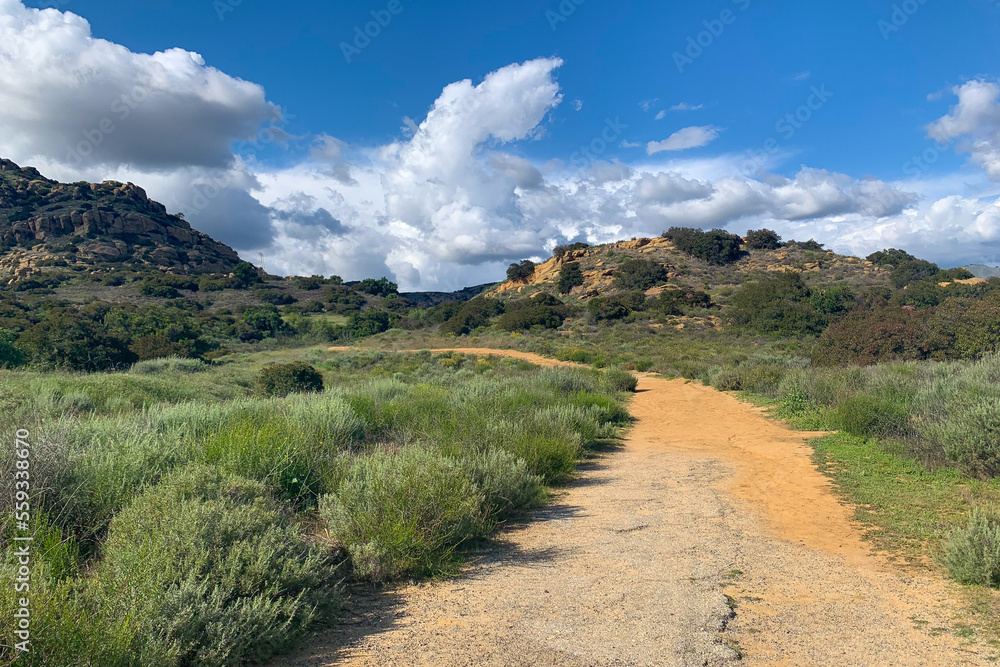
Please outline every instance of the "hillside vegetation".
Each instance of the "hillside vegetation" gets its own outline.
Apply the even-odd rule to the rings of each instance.
[[[551,259],[512,263],[505,282],[448,293],[403,294],[387,277],[348,282],[337,276],[278,277],[246,262],[128,184],[61,184],[2,160],[0,183],[0,431],[29,430],[33,438],[31,534],[40,548],[33,587],[37,648],[23,664],[236,665],[263,661],[288,649],[320,620],[333,620],[351,581],[372,584],[453,573],[464,550],[571,478],[577,462],[605,445],[630,422],[625,407],[637,371],[687,378],[762,403],[801,428],[839,431],[815,443],[816,461],[855,506],[875,545],[913,565],[937,567],[971,586],[1000,587],[1000,279],[937,266],[894,248],[861,259],[831,253],[814,241],[783,241],[771,230],[730,231],[671,228],[659,237],[595,246],[577,243],[555,248]],[[602,369],[540,369],[518,361],[461,354],[396,354],[400,350],[453,348],[514,348]],[[14,613],[11,492],[3,497],[0,612]],[[10,439],[2,441],[0,473],[12,483]],[[998,598],[976,587],[978,608],[1000,610]],[[370,348],[345,355],[326,351],[332,342]]]

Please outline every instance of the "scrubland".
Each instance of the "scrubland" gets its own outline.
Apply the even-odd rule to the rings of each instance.
[[[541,369],[523,362],[458,354],[331,353],[315,349],[240,356],[216,366],[185,358],[140,362],[124,373],[7,372],[0,380],[0,432],[30,431],[34,559],[31,586],[34,650],[17,658],[24,665],[230,665],[260,662],[289,649],[319,622],[335,622],[351,581],[381,585],[404,577],[441,576],[455,572],[463,553],[504,522],[545,500],[549,488],[567,481],[579,460],[612,439],[629,422],[624,402],[635,381],[627,374],[574,369]],[[262,366],[297,359],[313,364],[323,375],[325,391],[269,396],[255,382]],[[8,548],[0,572],[0,614],[13,614],[16,559]],[[5,506],[2,534],[8,540],[16,529]],[[2,461],[9,467],[13,442],[3,441]],[[13,645],[8,624],[0,643]]]

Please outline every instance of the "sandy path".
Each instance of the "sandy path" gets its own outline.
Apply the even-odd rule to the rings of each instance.
[[[922,629],[953,627],[951,587],[932,575],[894,572],[870,554],[848,512],[831,493],[828,480],[813,467],[803,438],[729,396],[695,384],[643,376],[631,410],[637,421],[622,449],[583,469],[579,480],[529,522],[502,532],[493,547],[469,564],[465,576],[449,581],[418,584],[358,598],[346,622],[282,665],[410,666],[614,666],[723,665],[742,661],[749,665],[983,665],[992,651]],[[549,365],[558,363],[522,353],[475,349],[480,354],[507,354]]]

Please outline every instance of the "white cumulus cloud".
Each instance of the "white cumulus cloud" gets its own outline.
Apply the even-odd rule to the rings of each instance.
[[[945,145],[958,140],[957,150],[970,153],[973,163],[983,169],[992,180],[1000,181],[1000,85],[982,80],[973,80],[954,88],[952,92],[958,97],[958,102],[947,115],[928,126],[928,134]]]
[[[27,8],[18,0],[0,0],[0,154],[20,156],[22,160],[39,156],[59,159],[78,166],[127,164],[153,168],[198,166],[220,167],[232,162],[231,142],[252,139],[263,123],[281,119],[280,109],[267,101],[262,86],[238,79],[209,66],[199,54],[175,48],[152,54],[133,53],[121,45],[93,37],[89,23],[74,13]]]

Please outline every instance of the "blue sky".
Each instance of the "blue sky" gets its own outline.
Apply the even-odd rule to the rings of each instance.
[[[63,96],[62,109],[83,109],[76,128],[71,114],[39,120],[0,109],[0,128],[23,138],[0,144],[0,153],[62,177],[129,178],[250,258],[263,251],[284,272],[390,273],[410,287],[456,287],[501,275],[506,262],[525,256],[542,256],[554,243],[654,233],[689,217],[693,226],[724,226],[740,232],[764,224],[791,236],[815,236],[840,251],[862,253],[895,242],[946,264],[992,260],[1000,250],[995,163],[1000,146],[1000,106],[991,97],[1000,72],[1000,2],[985,0],[844,1],[582,2],[428,3],[417,0],[275,3],[229,0],[123,2],[60,0],[43,3],[0,0],[0,25],[26,36],[29,26],[43,36],[7,53],[8,67],[39,68],[30,81],[4,81],[11,102]],[[72,157],[76,138],[98,126],[108,102],[137,84],[154,93],[86,156]],[[80,43],[75,94],[41,91],[38,82],[72,66],[57,42]],[[472,84],[458,95],[475,109],[422,127],[447,85],[466,80]],[[368,44],[354,39],[374,14],[387,23]],[[222,193],[200,208],[191,193],[212,182]],[[258,129],[280,128],[255,144],[245,143]],[[207,85],[203,79],[206,70],[219,70],[219,80]],[[499,71],[493,92],[478,85]],[[193,69],[180,53],[200,54]],[[156,72],[178,67],[169,83]],[[912,159],[923,154],[932,159],[926,167]],[[172,127],[158,142],[156,127]],[[24,7],[51,7],[44,15]]]

